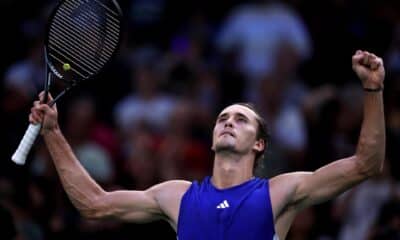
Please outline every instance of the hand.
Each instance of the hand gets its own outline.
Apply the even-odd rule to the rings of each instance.
[[[31,109],[31,114],[29,115],[29,119],[30,123],[35,124],[42,124],[41,132],[42,136],[51,131],[58,129],[59,127],[57,119],[58,117],[57,109],[55,104],[51,107],[43,102],[44,92],[40,92],[39,97],[40,101],[35,101],[32,108]],[[49,93],[48,98],[48,100],[51,101],[53,100],[52,96]]]
[[[370,88],[374,89],[383,87],[383,83],[385,75],[385,71],[382,59],[371,53],[364,51],[359,50],[352,56],[352,67],[355,72],[362,82],[364,88]]]

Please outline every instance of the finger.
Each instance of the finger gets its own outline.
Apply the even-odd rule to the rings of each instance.
[[[366,54],[366,52],[361,50],[357,50],[355,54],[353,55],[353,59],[354,57],[357,61],[361,61],[364,57]]]
[[[37,123],[35,119],[33,118],[32,114],[29,114],[29,122],[32,124],[36,124]]]
[[[34,101],[33,106],[33,107],[37,107],[41,104],[40,101]]]
[[[55,107],[55,105],[51,107],[49,105],[45,104],[40,104],[42,105],[38,106],[38,109],[44,113],[46,114],[49,113],[55,112],[57,111]]]
[[[42,122],[42,120],[37,114],[31,113],[29,116],[29,122],[33,124],[37,124]]]
[[[374,70],[378,69],[379,65],[377,61],[372,61],[371,60],[370,65],[371,70]]]
[[[381,59],[373,55],[371,55],[370,66],[372,70],[375,70],[379,68],[381,63]]]
[[[52,103],[54,104],[50,107],[47,103],[45,107],[46,111],[53,111],[57,112],[57,107],[56,103]],[[49,97],[50,101],[52,101],[52,97],[51,100]]]
[[[40,101],[43,101],[45,92],[43,90],[41,93],[40,91],[39,97]],[[47,97],[48,99],[46,100],[51,101],[53,100],[53,98],[50,92],[49,91]]]
[[[384,65],[383,60],[382,58],[378,57],[377,56],[377,61],[379,66],[383,66]]]
[[[41,91],[39,94],[39,98],[40,102],[43,102],[45,91]]]
[[[383,66],[383,60],[381,58],[377,57],[376,61],[375,59],[376,65],[376,69],[377,69],[382,66]]]
[[[51,107],[52,110],[53,108],[53,111],[57,112],[57,105],[55,102]]]
[[[42,118],[44,116],[44,112],[42,110],[41,111],[39,107],[32,107],[31,110],[31,114],[32,114],[39,117],[40,118]]]
[[[45,102],[44,100],[46,99],[44,99],[45,97],[44,91],[43,93],[42,91],[39,95],[39,98],[42,103],[46,103]],[[46,100],[48,101],[48,97]]]
[[[364,55],[364,51],[359,49],[358,49],[355,54],[356,55]]]
[[[360,51],[360,53],[353,55],[352,60],[353,65],[360,64],[363,57],[363,55]]]
[[[369,60],[369,64],[372,66],[370,67],[375,67],[379,66],[381,59],[374,54],[370,53],[369,54],[368,56]]]
[[[32,111],[39,111],[43,114],[45,112],[43,108],[40,107],[42,106],[46,106],[48,105],[39,101],[35,101],[31,110]]]
[[[368,53],[367,53],[366,57],[367,55],[367,66],[370,66],[371,65],[374,60],[375,62],[375,59],[372,54]]]
[[[368,65],[369,61],[369,56],[366,54],[364,54],[362,60],[361,60],[363,65],[366,65],[364,66]]]
[[[32,112],[32,116],[39,121],[42,121],[43,119],[43,113],[36,111],[34,112]]]

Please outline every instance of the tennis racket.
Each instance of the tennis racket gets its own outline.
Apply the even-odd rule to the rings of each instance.
[[[44,53],[46,65],[46,74],[44,86],[44,102],[47,102],[47,97],[52,81],[61,79],[64,84],[64,88],[48,105],[52,106],[66,93],[76,86],[81,82],[92,78],[99,73],[115,54],[120,44],[121,39],[122,13],[118,3],[114,0],[61,0],[55,7],[48,20],[46,34],[44,44]],[[12,158],[15,163],[21,165],[25,164],[27,157],[34,142],[38,135],[41,128],[41,124],[30,124]]]

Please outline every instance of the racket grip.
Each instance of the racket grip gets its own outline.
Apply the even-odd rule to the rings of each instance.
[[[24,165],[27,157],[31,148],[37,137],[41,128],[41,124],[30,124],[25,133],[17,149],[13,155],[12,156],[12,161],[19,165]]]

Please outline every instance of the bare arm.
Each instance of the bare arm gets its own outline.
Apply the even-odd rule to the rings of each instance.
[[[126,220],[149,221],[159,219],[164,216],[154,196],[151,191],[124,191],[106,192],[93,180],[76,158],[72,150],[59,129],[48,132],[43,135],[44,139],[49,150],[59,175],[64,188],[74,206],[76,207],[83,216],[92,218],[111,217],[116,217]]]
[[[64,188],[75,207],[85,216],[94,216],[94,210],[99,198],[105,195],[106,193],[89,175],[76,158],[72,150],[59,129],[58,127],[53,130],[43,131],[43,137],[54,163]]]
[[[332,198],[345,191],[364,180],[379,173],[382,169],[383,163],[385,156],[385,132],[384,115],[382,91],[378,91],[372,92],[366,91],[364,98],[364,117],[356,151],[354,155],[343,159],[338,160],[319,169],[314,172],[299,172],[280,175],[271,181],[286,187],[288,191],[283,201],[286,206],[281,206],[282,208],[290,206],[300,209]],[[358,51],[353,57],[353,68],[362,81],[364,88],[378,88],[383,86],[384,72],[382,60],[374,55],[367,52]]]
[[[30,120],[33,123],[42,122],[42,128],[41,133],[47,146],[61,180],[63,186],[68,196],[73,204],[83,216],[91,218],[114,218],[127,221],[140,222],[147,222],[160,219],[171,220],[175,220],[177,207],[180,202],[180,198],[190,183],[183,181],[170,181],[155,186],[145,191],[122,191],[106,192],[93,180],[77,159],[72,150],[59,129],[57,121],[57,110],[55,107],[51,108],[45,104],[41,104],[37,101],[32,109]]]

